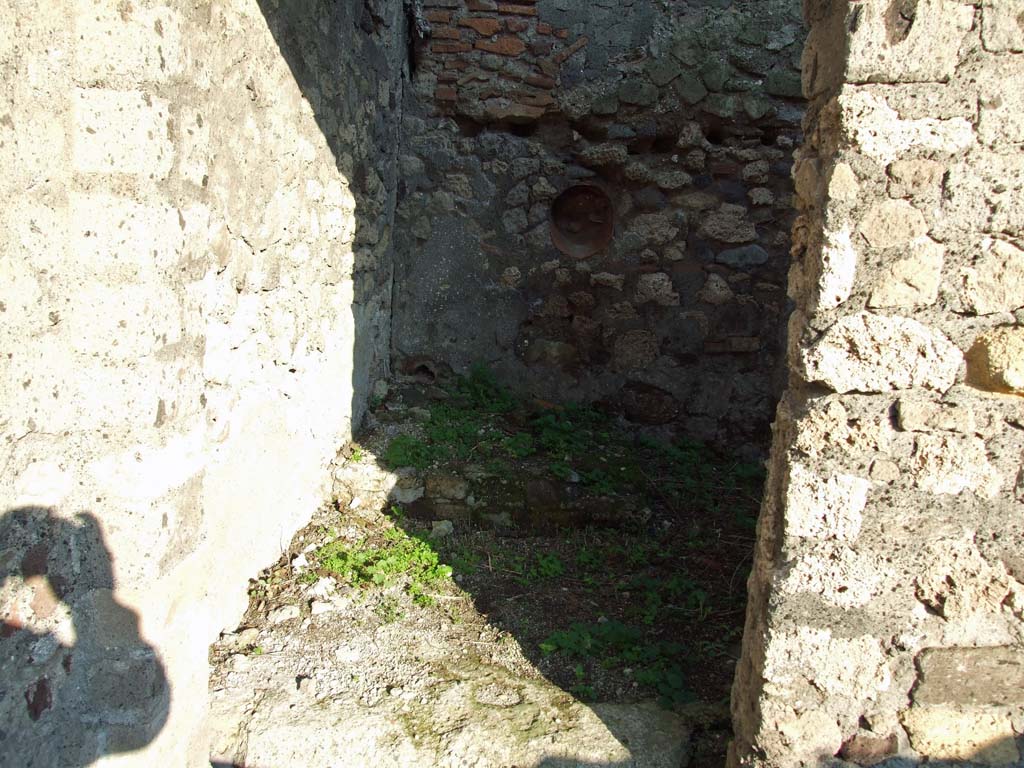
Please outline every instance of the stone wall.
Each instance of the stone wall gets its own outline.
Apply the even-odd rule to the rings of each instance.
[[[43,4],[0,1],[2,209],[0,213],[0,403],[0,515],[0,648],[0,752],[6,765],[141,764],[177,766],[208,764],[203,727],[208,645],[242,614],[248,577],[273,560],[319,504],[327,465],[364,411],[371,383],[386,367],[391,275],[390,230],[394,201],[396,126],[406,48],[402,3],[267,2],[266,14],[254,0],[179,2],[62,0]]]
[[[795,1],[662,3],[644,0],[494,2],[490,0],[425,0],[423,19],[430,31],[415,49],[414,76],[404,119],[393,346],[396,368],[415,368],[428,359],[463,372],[475,361],[487,363],[512,387],[544,398],[600,400],[637,423],[672,425],[693,437],[755,450],[767,443],[768,424],[781,387],[785,289],[792,210],[791,153],[800,138],[801,111],[798,66],[805,31]],[[593,253],[564,254],[551,241],[551,203],[573,185],[597,186],[609,196],[614,232],[609,244]]]
[[[766,766],[872,765],[890,755],[971,764],[1019,764],[1024,723],[1024,566],[1020,552],[1024,536],[1024,240],[1024,103],[1024,4],[1018,1],[810,2],[804,4],[811,35],[804,55],[803,88],[811,103],[794,171],[798,208],[789,291],[796,305],[789,327],[790,383],[776,416],[770,473],[760,524],[742,659],[732,697],[736,734],[731,765]]]

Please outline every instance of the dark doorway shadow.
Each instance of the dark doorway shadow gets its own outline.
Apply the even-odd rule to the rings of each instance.
[[[5,511],[0,520],[0,681],[0,764],[25,768],[72,768],[89,765],[104,755],[137,751],[151,742],[163,728],[169,713],[170,691],[164,668],[154,648],[139,635],[139,614],[117,601],[111,557],[96,517],[85,511],[68,520],[43,507],[20,507]]]
[[[397,170],[401,136],[403,89],[408,87],[408,51],[417,28],[416,3],[393,0],[357,0],[333,3],[326,0],[258,0],[264,18],[332,153],[356,201],[356,231],[353,245],[353,314],[355,331],[352,382],[352,425],[357,428],[368,405],[374,380],[382,377],[388,352],[388,321],[374,322],[371,313],[389,314],[393,267],[389,242],[394,210],[405,192]],[[605,724],[619,742],[627,743],[613,719]],[[553,756],[544,763],[551,766],[570,764]],[[529,644],[533,650],[538,646],[531,638]],[[620,765],[617,761],[601,765]]]

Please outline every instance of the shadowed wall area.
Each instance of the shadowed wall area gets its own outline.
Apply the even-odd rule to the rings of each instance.
[[[0,629],[5,660],[18,660],[21,664],[6,666],[0,704],[4,724],[0,736],[0,750],[26,767],[87,766],[104,755],[130,752],[147,746],[164,725],[170,704],[169,688],[161,661],[151,645],[140,636],[138,614],[118,602],[110,557],[95,516],[85,512],[70,520],[58,519],[49,509],[28,507],[7,510],[0,520],[0,540],[4,545],[0,584],[7,612]]]

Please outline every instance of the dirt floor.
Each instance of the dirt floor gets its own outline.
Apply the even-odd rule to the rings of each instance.
[[[345,447],[334,469],[334,498],[294,540],[285,556],[252,582],[250,608],[238,632],[226,636],[211,650],[216,758],[228,765],[298,765],[315,751],[311,765],[551,765],[722,766],[729,733],[728,697],[743,624],[746,583],[763,475],[759,467],[666,435],[660,428],[630,426],[603,410],[517,400],[480,368],[467,378],[397,384],[374,402],[372,416],[359,442]],[[289,738],[301,745],[290,752],[279,745]],[[301,730],[310,721],[319,722],[312,735]]]

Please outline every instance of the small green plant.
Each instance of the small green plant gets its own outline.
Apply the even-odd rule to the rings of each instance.
[[[658,693],[661,704],[668,707],[694,700],[693,694],[686,688],[680,662],[684,648],[679,644],[646,639],[643,630],[615,621],[605,621],[592,624],[573,623],[568,630],[552,633],[539,647],[545,655],[561,652],[576,659],[595,661],[608,669],[627,665],[636,668],[636,681]]]
[[[517,574],[515,581],[523,586],[528,586],[539,581],[555,579],[564,574],[565,566],[561,559],[556,554],[540,552],[535,555],[531,564],[528,567],[524,558],[513,558],[513,567],[509,569]]]
[[[413,467],[423,470],[434,460],[434,453],[426,443],[414,437],[406,435],[399,435],[390,441],[382,457],[386,465],[393,467]]]
[[[562,561],[557,555],[546,553],[537,553],[535,560],[535,565],[534,570],[538,578],[545,579],[556,578],[562,575],[565,569]]]
[[[596,698],[594,688],[586,682],[586,673],[583,664],[577,664],[573,670],[576,682],[569,691],[581,701],[589,701]]]
[[[386,624],[395,622],[403,616],[398,600],[394,595],[388,595],[382,597],[374,607],[374,612],[382,622]]]
[[[521,459],[533,454],[535,451],[534,439],[528,432],[518,432],[511,436],[505,438],[502,442],[502,446],[506,452],[514,458]]]
[[[468,546],[464,546],[450,554],[449,558],[455,571],[464,574],[469,574],[475,572],[480,565],[481,561],[480,555],[474,550]]]
[[[361,463],[364,457],[364,452],[360,446],[354,446],[351,453],[350,460],[355,463]]]
[[[468,377],[458,377],[456,384],[456,388],[459,393],[468,399],[474,407],[489,413],[502,413],[512,410],[516,405],[516,401],[513,395],[505,388],[499,384],[493,371],[486,365],[480,362],[472,364]]]
[[[390,586],[401,579],[406,582],[406,591],[418,605],[429,605],[432,601],[427,592],[427,586],[449,578],[452,572],[449,566],[440,562],[438,555],[426,541],[411,536],[398,529],[389,529],[384,532],[384,542],[379,545],[362,544],[354,545],[338,540],[328,543],[316,550],[315,555],[320,568],[339,577],[344,582],[361,588]]]
[[[563,461],[555,461],[550,463],[548,468],[552,475],[559,479],[566,481],[570,480],[573,474],[573,471],[569,465]]]
[[[584,546],[577,552],[576,559],[576,563],[578,567],[587,571],[598,571],[605,568],[607,561],[605,556],[600,550]]]

